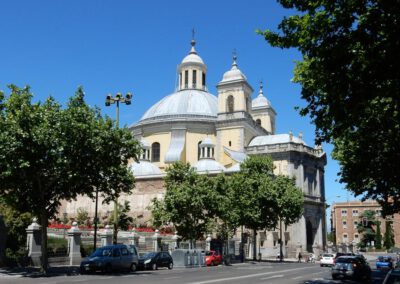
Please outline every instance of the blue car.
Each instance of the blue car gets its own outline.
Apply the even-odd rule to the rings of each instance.
[[[379,269],[392,269],[393,267],[393,261],[392,257],[388,256],[379,256],[376,261],[376,268]]]

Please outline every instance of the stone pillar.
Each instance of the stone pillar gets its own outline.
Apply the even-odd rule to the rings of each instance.
[[[160,249],[160,243],[161,239],[160,237],[159,230],[155,230],[155,232],[153,236],[152,237],[153,241],[153,245],[154,251],[159,251]]]
[[[32,224],[28,226],[26,230],[27,234],[27,243],[28,257],[29,257],[31,261],[33,266],[40,266],[41,262],[41,255],[42,257],[41,248],[42,241],[41,236],[41,226],[37,224],[37,218],[33,218]]]
[[[129,244],[135,245],[138,249],[139,247],[139,235],[137,233],[135,228],[133,228],[129,237]]]
[[[210,251],[211,236],[212,235],[208,234],[206,240],[206,251]]]
[[[77,222],[73,222],[71,229],[67,232],[68,239],[69,257],[70,261],[69,262],[71,266],[74,265],[79,265],[81,261],[81,255],[80,251],[81,237],[82,232],[78,229]]]
[[[172,236],[173,244],[173,250],[178,249],[178,241],[179,237],[176,231],[173,237]]]
[[[112,243],[113,231],[111,230],[109,225],[106,225],[104,231],[100,233],[101,245],[102,246],[112,245]]]

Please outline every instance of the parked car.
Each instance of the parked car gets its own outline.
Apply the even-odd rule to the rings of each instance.
[[[149,252],[144,255],[144,256],[139,258],[139,269],[150,269],[155,270],[159,268],[160,267],[167,267],[168,269],[172,269],[173,267],[173,260],[171,256],[168,252]]]
[[[336,259],[335,264],[332,268],[332,277],[334,280],[340,278],[345,278],[362,279],[368,281],[371,279],[371,269],[368,263],[363,259],[359,257],[355,256],[341,256]]]
[[[335,255],[330,253],[324,253],[321,257],[320,261],[320,265],[321,267],[326,266],[333,266],[334,264]]]
[[[81,273],[98,271],[107,272],[111,272],[115,270],[126,270],[134,272],[138,266],[138,257],[136,247],[133,245],[124,245],[121,244],[117,245],[113,245],[101,247],[97,249],[87,258],[82,261],[80,265],[80,269]]]
[[[393,267],[393,260],[391,256],[379,256],[376,261],[376,268],[379,269],[392,269]]]
[[[335,263],[335,262],[338,257],[345,256],[355,256],[355,254],[350,252],[346,253],[341,252],[337,252],[334,259],[334,265]]]
[[[218,265],[222,263],[222,256],[220,252],[218,251],[210,250],[205,253],[205,262],[207,266],[214,266]]]
[[[382,284],[400,284],[400,270],[396,269],[393,269],[388,272]]]

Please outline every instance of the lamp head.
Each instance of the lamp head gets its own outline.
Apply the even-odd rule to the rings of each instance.
[[[125,101],[126,105],[130,105],[131,104],[132,94],[131,93],[127,93],[125,99]]]
[[[106,98],[105,104],[106,106],[110,106],[111,102],[111,95],[107,95]]]

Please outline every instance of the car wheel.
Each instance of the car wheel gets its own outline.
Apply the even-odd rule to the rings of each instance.
[[[134,263],[132,263],[130,267],[130,270],[128,271],[132,272],[136,272],[137,268],[136,264]]]
[[[335,280],[339,278],[335,275],[332,275],[332,279]]]
[[[152,266],[152,270],[157,270],[158,268],[156,263],[153,263]]]
[[[173,264],[171,261],[168,266],[168,269],[171,269],[169,270],[173,269]]]
[[[112,272],[112,268],[111,264],[107,264],[104,269],[105,272],[107,273],[111,273]]]
[[[320,264],[320,267],[324,267],[324,265],[322,264]]]
[[[86,271],[85,270],[82,266],[80,269],[80,274],[85,274]]]

